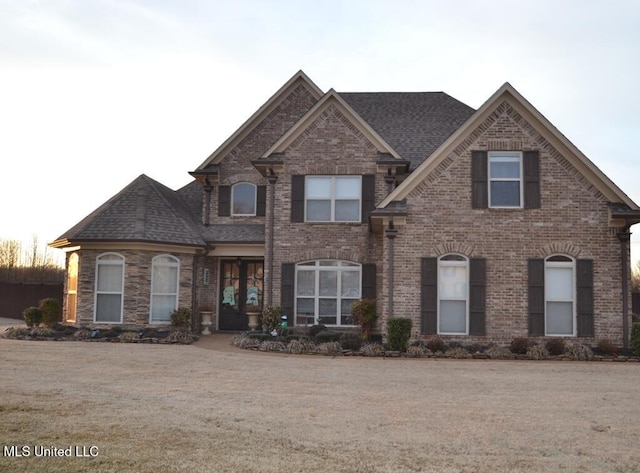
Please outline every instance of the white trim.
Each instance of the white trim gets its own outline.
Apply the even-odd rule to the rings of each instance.
[[[304,214],[304,221],[307,223],[361,223],[362,207],[362,175],[306,175],[305,178]],[[354,201],[357,199],[338,199],[336,196],[336,181],[341,178],[351,178],[358,179],[360,188],[358,200],[358,209],[357,218],[354,220],[335,220],[335,211],[336,201],[342,200],[349,201]],[[308,199],[307,194],[309,188],[308,183],[308,179],[312,179],[315,178],[326,178],[330,179],[330,194],[329,199]],[[307,214],[307,204],[308,200],[312,200],[330,201],[330,220],[309,220]]]
[[[544,314],[545,336],[564,337],[577,337],[577,305],[576,262],[575,258],[565,254],[554,254],[545,258],[544,263],[545,292],[544,297]],[[572,334],[556,334],[548,332],[547,313],[547,302],[570,302],[566,300],[547,300],[547,268],[570,268],[572,272],[572,300],[570,301],[572,304]],[[550,258],[556,257],[559,256],[569,259],[571,261],[549,261]]]
[[[455,253],[448,253],[439,257],[438,256],[437,273],[437,335],[469,335],[469,305],[470,293],[469,275],[470,271],[469,264],[469,258],[463,255]],[[441,267],[465,267],[466,285],[465,312],[465,332],[444,332],[440,330],[441,310],[440,308],[441,298],[439,287],[441,283]],[[456,256],[464,258],[464,261],[446,260],[443,259],[449,256]],[[462,300],[460,299],[444,299],[447,300]]]
[[[257,212],[257,186],[250,182],[245,181],[241,181],[236,183],[231,186],[230,207],[231,205],[230,212],[231,217],[252,217],[256,216]],[[238,214],[234,213],[234,192],[235,188],[240,185],[248,185],[253,187],[253,213],[242,214]]]
[[[175,256],[168,254],[155,255],[152,259],[151,272],[150,303],[149,304],[149,324],[166,324],[171,323],[171,319],[165,320],[153,320],[153,302],[154,296],[175,296],[175,305],[174,310],[178,310],[179,302],[180,272],[180,260]],[[154,293],[154,268],[157,266],[162,266],[172,268],[176,268],[176,284],[175,293]],[[168,258],[173,261],[167,263],[157,264],[156,260],[160,258]]]
[[[77,320],[77,297],[79,281],[78,282],[79,274],[80,260],[77,251],[69,255],[67,271],[66,278],[67,276],[67,289],[65,322],[75,323]],[[70,275],[72,266],[75,267],[75,282],[73,290],[71,287],[71,280]],[[71,305],[69,296],[75,296],[72,311],[74,315],[71,319],[69,315]]]
[[[490,151],[487,155],[487,184],[488,208],[499,209],[520,209],[524,208],[524,202],[523,153],[520,151]],[[519,182],[519,205],[515,206],[495,206],[491,205],[491,182]],[[497,158],[517,158],[519,165],[519,178],[491,178],[491,161],[492,157]]]
[[[94,306],[93,321],[97,324],[122,324],[123,320],[124,292],[126,258],[119,253],[111,252],[99,254],[96,258],[94,288]],[[120,316],[119,321],[97,321],[97,302],[99,294],[120,294]],[[120,265],[122,270],[121,284],[121,288],[120,292],[114,292],[98,291],[99,273],[99,265],[109,265],[113,266]],[[115,260],[109,261],[100,261],[101,258],[110,255],[116,256],[121,259],[116,262]]]
[[[295,264],[294,285],[294,324],[298,326],[297,313],[298,299],[313,299],[314,303],[314,314],[313,325],[318,324],[320,319],[322,318],[319,314],[319,304],[321,299],[336,300],[336,324],[331,324],[325,323],[324,325],[335,327],[354,327],[357,325],[349,324],[341,324],[341,316],[342,299],[352,299],[357,300],[362,298],[362,264],[341,260],[319,259],[317,260],[299,262]],[[351,297],[347,296],[342,296],[341,291],[342,276],[344,272],[357,272],[359,277],[359,295]],[[333,271],[337,272],[336,287],[336,296],[320,296],[320,277],[319,275],[321,271]],[[299,271],[314,272],[314,296],[298,296],[298,275]],[[337,265],[325,266],[320,265],[321,261],[330,261],[338,263]],[[307,263],[315,263],[311,266]]]

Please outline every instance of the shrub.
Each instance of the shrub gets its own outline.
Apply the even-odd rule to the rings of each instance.
[[[514,354],[509,348],[500,346],[491,346],[485,353],[492,359],[514,359]]]
[[[277,352],[286,352],[287,348],[285,344],[280,341],[269,340],[261,342],[260,347],[260,351]]]
[[[390,350],[397,351],[403,353],[407,351],[407,348],[411,334],[412,324],[412,319],[401,317],[393,317],[387,320],[388,336],[388,345]]]
[[[566,349],[566,344],[563,338],[554,338],[547,341],[545,345],[547,351],[549,355],[556,356],[562,355]]]
[[[35,327],[31,332],[31,336],[34,337],[47,338],[54,337],[55,335],[55,331],[48,327]]]
[[[266,333],[256,332],[249,332],[247,335],[248,338],[255,339],[261,342],[264,341],[269,341],[275,338],[271,335]]]
[[[289,352],[293,354],[299,354],[312,353],[315,348],[315,344],[309,340],[301,339],[297,339],[291,341],[288,346]]]
[[[464,346],[464,347],[470,354],[483,353],[489,348],[487,345],[478,343],[474,343]]]
[[[31,330],[26,327],[21,327],[13,328],[13,327],[3,333],[3,337],[11,339],[19,339],[31,336]]]
[[[50,327],[61,321],[61,308],[60,304],[58,300],[54,298],[47,298],[41,300],[38,307],[42,313],[42,322],[48,327]]]
[[[316,353],[326,355],[335,355],[342,354],[342,349],[340,343],[336,341],[331,341],[333,342],[321,343],[316,346]]]
[[[314,338],[319,333],[323,331],[327,330],[326,326],[322,324],[317,324],[319,325],[314,325],[310,327],[309,332],[309,337]]]
[[[532,344],[528,338],[520,337],[515,337],[511,342],[510,346],[511,352],[515,354],[519,354],[523,355],[526,354],[529,348]]]
[[[427,341],[426,346],[430,351],[434,353],[441,352],[445,352],[447,348],[447,346],[445,342],[440,338],[435,337]]]
[[[341,336],[339,333],[326,330],[318,333],[315,337],[315,341],[319,344],[324,343],[335,342],[339,342]]]
[[[567,348],[566,353],[571,360],[584,361],[588,361],[593,359],[593,351],[589,346],[580,344],[571,345]]]
[[[193,342],[193,338],[191,334],[187,331],[183,330],[177,330],[170,333],[166,339],[169,343],[184,344],[190,344]]]
[[[470,357],[470,355],[467,351],[467,350],[461,347],[453,347],[455,348],[451,348],[445,352],[446,355],[456,359],[465,359]]]
[[[23,312],[23,317],[26,323],[29,328],[37,327],[42,321],[42,312],[39,308],[35,307],[28,307]]]
[[[384,354],[384,349],[381,344],[373,343],[364,344],[361,350],[364,356],[372,357],[383,356]]]
[[[535,360],[539,360],[548,359],[550,352],[547,347],[543,346],[536,346],[538,345],[529,348],[526,355],[532,356],[530,357]],[[564,347],[563,350],[564,352]]]
[[[191,312],[189,308],[179,308],[173,312],[172,311],[171,318],[171,323],[173,327],[178,328],[189,329],[191,322]]]
[[[427,355],[427,353],[423,347],[419,345],[413,345],[408,347],[407,346],[406,356],[409,357],[414,358],[418,358],[423,357]]]
[[[630,346],[634,354],[640,356],[640,323],[634,323],[632,326],[630,338]]]
[[[378,316],[377,315],[376,300],[366,299],[361,299],[353,303],[351,307],[351,311],[353,323],[360,325],[362,337],[364,340],[368,340],[375,328]]]
[[[283,314],[283,310],[281,306],[269,306],[264,309],[262,313],[262,321],[268,332],[270,333],[276,330],[280,327],[281,319]]]
[[[254,338],[249,337],[240,335],[241,336],[235,336],[231,338],[230,343],[235,346],[242,349],[247,349],[258,348],[260,345],[260,341]]]
[[[362,348],[363,340],[360,334],[354,333],[343,333],[340,339],[340,343],[343,349],[348,350],[358,351]]]
[[[618,349],[614,343],[607,339],[601,339],[598,343],[596,347],[596,352],[601,355],[606,356],[613,356],[617,354]]]

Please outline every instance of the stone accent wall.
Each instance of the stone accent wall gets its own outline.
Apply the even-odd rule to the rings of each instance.
[[[610,231],[607,202],[603,195],[589,182],[521,116],[505,102],[421,183],[410,194],[407,199],[408,215],[406,227],[400,229],[395,242],[395,264],[394,315],[412,317],[416,333],[420,331],[420,257],[436,257],[451,252],[471,257],[486,257],[486,337],[480,338],[508,341],[515,337],[528,337],[528,282],[527,261],[531,258],[542,258],[557,253],[594,260],[594,281],[595,339],[578,339],[584,343],[592,343],[597,339],[607,338],[621,346],[622,322],[620,244],[614,231]],[[540,150],[541,209],[471,209],[471,150]],[[385,242],[384,270],[379,273],[387,281],[387,242]],[[390,315],[382,305],[383,321]],[[383,293],[388,296],[385,281]]]
[[[192,308],[193,278],[193,255],[139,250],[124,250],[115,252],[125,258],[123,326],[144,326],[149,324],[152,258],[162,254],[170,254],[180,260],[178,306]],[[77,325],[86,326],[98,325],[103,328],[106,324],[94,324],[96,259],[100,255],[112,251],[96,250],[79,250]]]

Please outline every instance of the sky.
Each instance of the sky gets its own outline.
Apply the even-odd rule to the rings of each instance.
[[[537,0],[531,3],[508,0],[421,0],[283,1],[145,0],[0,0],[0,239],[52,241],[143,173],[176,190],[190,182],[189,171],[193,171],[300,68],[324,91],[443,91],[476,109],[505,82],[509,82],[627,194],[640,204],[640,163],[636,140],[640,132],[640,3],[636,0]],[[640,260],[640,225],[633,227],[632,261]]]

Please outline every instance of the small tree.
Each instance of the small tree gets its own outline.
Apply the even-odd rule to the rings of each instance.
[[[26,323],[29,328],[33,328],[39,326],[42,321],[42,312],[39,308],[35,307],[28,307],[23,312],[23,317]]]
[[[41,311],[42,315],[42,322],[48,327],[50,327],[57,323],[61,321],[61,308],[60,304],[58,300],[54,298],[47,298],[41,300],[38,307]]]
[[[282,306],[269,306],[264,309],[262,313],[262,321],[268,332],[270,333],[277,329],[280,325],[283,312]]]
[[[185,331],[189,329],[191,322],[191,312],[189,308],[183,308],[185,307],[176,309],[171,315],[171,323],[174,328],[185,330]]]
[[[376,304],[375,300],[365,298],[357,301],[352,304],[351,309],[352,319],[354,323],[360,325],[361,329],[361,333],[364,340],[368,340],[376,325],[377,319],[378,318]]]

